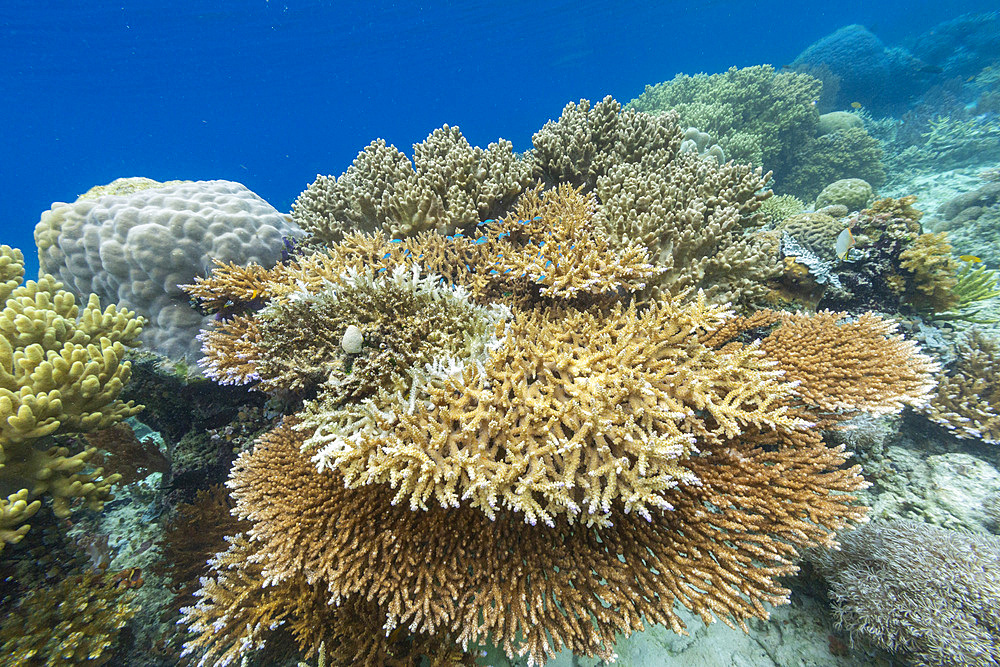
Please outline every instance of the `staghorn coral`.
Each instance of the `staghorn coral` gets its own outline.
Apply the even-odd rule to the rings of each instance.
[[[230,481],[240,514],[254,523],[250,536],[264,556],[264,582],[280,582],[305,573],[342,605],[354,598],[377,600],[385,617],[385,631],[403,627],[472,643],[491,639],[510,655],[527,653],[534,665],[564,646],[577,653],[611,658],[615,633],[641,630],[643,621],[665,624],[682,633],[685,626],[673,609],[677,602],[696,610],[707,624],[717,615],[726,623],[746,629],[745,618],[768,616],[764,605],[786,602],[788,593],[774,578],[793,572],[794,545],[829,543],[832,530],[862,516],[863,509],[851,506],[848,492],[862,484],[857,468],[841,469],[846,453],[824,447],[817,431],[766,435],[749,428],[743,437],[724,441],[683,463],[701,484],[676,488],[663,494],[674,510],[654,513],[649,520],[615,508],[610,525],[595,531],[578,524],[526,527],[521,517],[502,510],[492,522],[476,509],[432,507],[421,513],[391,503],[392,491],[379,484],[351,490],[334,474],[317,474],[301,446],[307,435],[289,425],[268,435],[238,460]],[[826,490],[822,499],[814,496],[814,483]]]
[[[319,655],[335,664],[350,664],[368,667],[418,667],[425,656],[431,658],[432,664],[471,664],[461,660],[463,653],[452,643],[426,634],[414,637],[398,632],[389,634],[382,627],[382,615],[375,604],[355,597],[337,606],[328,604],[326,589],[302,573],[278,580],[268,580],[264,574],[267,555],[240,534],[229,540],[229,548],[208,561],[216,576],[203,580],[196,605],[182,609],[185,622],[198,634],[185,645],[183,655],[201,654],[198,664],[229,665],[250,650],[263,648],[279,626],[286,626],[304,659]],[[436,663],[432,660],[445,656],[454,657],[453,661]]]
[[[973,329],[956,344],[956,359],[948,370],[939,377],[937,390],[924,411],[931,420],[943,426],[960,438],[977,438],[992,444],[1000,443],[1000,342]]]
[[[925,400],[932,364],[876,316],[855,322],[837,314],[813,319],[768,312],[744,318],[717,302],[727,290],[705,294],[717,277],[701,262],[759,244],[762,252],[775,253],[773,236],[755,237],[765,178],[760,171],[677,153],[680,134],[607,101],[573,106],[545,130],[549,146],[530,157],[545,166],[550,191],[529,190],[508,216],[447,237],[429,231],[390,241],[384,231],[346,233],[338,244],[267,272],[224,267],[188,289],[223,316],[203,337],[218,376],[280,392],[295,384],[305,394],[284,422],[239,456],[229,478],[238,517],[251,525],[214,564],[197,604],[183,612],[193,634],[188,651],[227,661],[242,658],[277,635],[273,624],[300,625],[299,646],[306,653],[332,648],[360,616],[372,642],[396,644],[407,632],[436,642],[445,653],[489,640],[537,665],[561,648],[611,660],[616,633],[630,634],[650,621],[684,632],[675,604],[746,630],[749,617],[767,618],[767,605],[788,602],[778,578],[795,571],[794,559],[802,546],[833,545],[836,531],[865,516],[851,494],[866,485],[844,449],[824,445],[820,429],[860,412],[888,413]],[[378,351],[409,347],[419,351],[397,369],[384,387],[342,392],[348,365],[375,351],[364,325],[337,319],[344,305],[330,295],[350,289],[359,276],[374,295],[401,288],[399,319],[390,299],[372,300],[371,320],[405,325],[410,313],[406,292],[434,294],[432,313],[462,298],[475,308],[506,307],[509,313],[459,345],[422,335],[418,346],[405,328],[379,341]],[[308,349],[310,365],[326,370],[308,378],[264,371],[271,357],[293,356]],[[312,318],[339,322],[335,328],[271,336],[279,325],[296,328]],[[631,217],[628,190],[655,189],[661,190]]]
[[[5,304],[0,316],[0,480],[5,488],[21,489],[0,501],[0,550],[6,542],[17,542],[29,528],[21,523],[40,508],[39,496],[50,496],[56,517],[68,516],[72,502],[80,498],[92,509],[99,509],[110,496],[109,487],[119,478],[114,475],[102,479],[100,468],[90,474],[82,471],[96,451],[95,447],[71,454],[68,447],[53,444],[45,438],[52,435],[100,430],[136,413],[143,407],[117,399],[130,375],[130,363],[123,360],[127,346],[135,346],[145,320],[128,310],[111,305],[102,311],[97,296],[92,294],[82,313],[73,296],[48,274],[19,286],[23,271],[23,255],[7,246],[0,246],[0,292]]]
[[[616,246],[637,241],[646,247],[659,274],[650,279],[650,294],[678,294],[690,289],[703,289],[711,300],[720,303],[730,302],[746,305],[762,301],[767,294],[766,281],[778,274],[777,256],[769,250],[768,243],[754,229],[763,220],[758,210],[771,193],[763,188],[768,177],[758,169],[731,163],[722,166],[682,153],[665,168],[656,171],[635,165],[623,164],[615,167],[597,181],[596,193],[601,203],[597,220]]]
[[[0,623],[0,645],[10,664],[21,665],[76,665],[84,662],[95,665],[106,664],[111,658],[109,650],[119,633],[136,613],[128,604],[131,595],[126,586],[119,586],[112,575],[91,573],[70,575],[56,583],[33,588],[19,598]]]
[[[270,588],[303,576],[342,605],[355,598],[375,601],[386,618],[385,631],[401,627],[464,643],[494,640],[510,655],[528,653],[538,664],[560,647],[610,659],[614,633],[638,630],[642,618],[684,630],[673,608],[676,601],[691,607],[708,623],[715,616],[742,627],[749,616],[767,617],[763,603],[780,604],[789,594],[774,578],[791,572],[796,545],[831,544],[833,532],[864,513],[851,504],[850,492],[863,485],[858,468],[844,468],[845,450],[827,448],[807,419],[838,420],[835,410],[892,411],[903,403],[918,402],[927,383],[923,371],[930,363],[872,317],[871,326],[851,328],[828,317],[805,338],[792,335],[742,345],[733,338],[772,324],[801,331],[801,322],[772,313],[744,321],[702,302],[695,311],[680,309],[676,319],[693,323],[714,312],[715,327],[689,336],[688,346],[705,346],[706,362],[720,364],[716,381],[734,380],[723,401],[701,403],[704,415],[690,415],[697,450],[676,457],[675,466],[685,483],[669,484],[657,492],[664,510],[625,512],[626,498],[612,499],[605,525],[586,529],[583,522],[525,525],[525,516],[500,506],[493,520],[467,502],[455,507],[432,504],[420,512],[392,501],[399,493],[373,479],[358,488],[348,488],[338,471],[317,472],[306,443],[315,434],[308,424],[292,419],[239,458],[229,481],[240,517],[253,523],[247,537],[261,556],[236,569],[263,567],[254,577]],[[643,358],[642,347],[622,357],[650,327],[621,326],[634,311],[618,311],[588,348],[588,358],[551,369],[551,388],[538,394],[579,393],[558,412],[534,399],[538,414],[514,414],[513,428],[547,417],[553,440],[537,442],[529,469],[537,480],[576,436],[558,422],[582,424],[590,408],[580,392],[584,384],[571,379],[604,355],[622,373]],[[726,363],[726,357],[754,358],[765,346],[788,367],[782,380],[771,379],[777,405],[754,416],[731,414],[727,429],[720,425],[734,401],[752,405],[759,384]],[[196,632],[195,646],[218,643],[218,650],[243,641],[234,626],[217,636],[207,631],[217,619],[233,620],[225,611],[237,592],[206,585],[197,609],[186,613]],[[503,450],[476,463],[444,439],[436,447],[412,456],[427,465],[448,460],[464,461],[471,480],[507,459]],[[594,444],[580,449],[582,464],[599,471],[601,449],[626,443],[628,435],[607,422],[613,411],[593,421]],[[508,403],[490,411],[496,425],[476,439],[487,447],[502,435],[511,407],[525,402],[505,388]],[[469,404],[461,399],[472,391],[447,387],[439,394],[452,399],[433,410],[443,421],[460,420]],[[550,337],[520,335],[516,321],[507,332],[518,345],[491,353],[504,358],[530,340],[556,354],[567,345]],[[631,421],[659,433],[671,416],[658,414],[652,401],[645,408],[640,400],[628,402],[628,412],[646,410],[650,417]],[[841,342],[839,374],[827,383],[813,364],[831,354],[832,341]],[[869,353],[908,368],[888,378],[871,371]],[[566,313],[568,331],[588,331],[580,314]],[[512,388],[528,380],[513,366],[503,385]],[[634,342],[624,347],[603,336],[617,330]],[[429,482],[445,489],[451,482],[445,473]],[[692,389],[709,387],[687,373]],[[610,365],[603,382],[614,378]],[[399,419],[410,419],[401,405]]]
[[[983,534],[967,534],[911,521],[872,522],[843,535],[840,550],[828,550],[812,555],[819,572],[829,583],[835,621],[855,639],[862,639],[904,658],[908,663],[925,667],[944,667],[950,665],[988,665],[1000,662],[1000,570],[996,566],[1000,553],[1000,539]]]
[[[851,418],[856,411],[874,415],[884,415],[901,411],[906,405],[919,406],[925,404],[935,385],[931,375],[939,369],[930,359],[920,354],[916,345],[898,335],[896,323],[868,312],[849,320],[845,314],[823,311],[813,315],[781,313],[778,327],[761,341],[761,349],[788,377],[799,383],[795,391],[815,412],[838,414],[839,419]]]
[[[685,135],[673,114],[658,117],[623,109],[612,97],[593,104],[586,100],[566,105],[559,119],[547,122],[533,137],[534,148],[523,158],[515,158],[508,152],[490,162],[480,148],[471,149],[454,129],[434,133],[434,147],[416,146],[413,166],[400,152],[375,141],[339,180],[321,177],[299,198],[295,218],[321,244],[358,240],[357,231],[407,241],[425,230],[472,235],[476,224],[500,218],[528,218],[513,208],[515,199],[529,195],[528,180],[536,176],[546,188],[569,184],[580,189],[584,195],[596,194],[592,226],[600,226],[612,248],[625,253],[638,242],[649,252],[659,276],[649,282],[650,293],[677,293],[692,287],[705,289],[714,301],[734,300],[744,304],[760,301],[766,293],[763,283],[777,272],[776,258],[765,253],[751,230],[763,220],[757,210],[771,194],[765,188],[769,175],[749,166],[704,159],[682,147]],[[468,158],[469,170],[492,179],[491,198],[475,206],[451,207],[443,188],[460,169],[449,166],[453,155],[464,156],[471,151],[480,158]],[[480,250],[467,249],[428,269],[452,280],[452,271],[483,255]],[[435,194],[421,194],[408,184],[414,180],[434,180]],[[231,300],[234,307],[255,301],[252,287]],[[406,190],[407,206],[397,202],[399,188]],[[539,273],[551,281],[550,272]],[[443,153],[442,145],[453,146]]]
[[[351,231],[382,232],[391,237],[406,237],[428,229],[452,234],[455,230],[467,230],[483,219],[503,215],[530,180],[530,165],[516,157],[510,143],[502,139],[485,149],[471,146],[456,127],[445,125],[431,133],[424,142],[414,145],[413,163],[400,151],[382,140],[373,141],[340,177],[320,176],[301,194],[292,207],[292,219],[304,230],[323,243],[336,243]]]

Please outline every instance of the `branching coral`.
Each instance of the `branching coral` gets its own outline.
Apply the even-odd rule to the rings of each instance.
[[[727,313],[700,300],[685,307],[674,301],[657,304],[640,313],[618,307],[600,315],[573,311],[518,315],[483,366],[467,365],[459,372],[442,372],[430,383],[428,402],[403,414],[372,405],[364,426],[325,432],[326,414],[309,416],[304,425],[320,433],[306,441],[306,447],[322,446],[316,458],[321,467],[340,471],[349,487],[382,482],[398,489],[393,502],[409,499],[410,507],[425,509],[432,499],[443,507],[458,507],[461,500],[493,517],[501,506],[523,514],[526,521],[554,525],[554,515],[582,516],[588,522],[606,523],[613,504],[648,518],[652,509],[671,509],[661,493],[679,484],[698,484],[677,462],[689,456],[695,444],[734,436],[749,426],[795,428],[805,423],[783,405],[791,390],[754,345],[720,352],[699,344],[699,337],[709,335],[726,320]]]
[[[689,76],[681,74],[670,81],[647,87],[645,92],[628,104],[638,111],[657,112],[675,109],[684,123],[696,126],[716,137],[728,157],[739,162],[749,162],[782,173],[794,159],[795,151],[813,136],[820,119],[814,103],[819,98],[822,83],[809,75],[790,72],[777,72],[769,64],[740,69],[733,66],[725,73]]]
[[[485,149],[470,146],[457,127],[444,126],[431,133],[424,142],[415,145],[412,163],[402,152],[380,140],[374,142],[358,155],[351,167],[340,177],[321,176],[293,203],[292,218],[304,231],[327,243],[340,241],[346,233],[354,231],[381,231],[392,238],[410,236],[424,230],[452,233],[457,230],[467,230],[483,219],[502,215],[530,182],[530,164],[517,159],[509,142],[501,140]]]
[[[938,387],[926,409],[929,418],[948,429],[961,438],[977,438],[992,444],[1000,443],[1000,342],[985,335],[981,331],[973,330],[956,345],[956,360],[951,368],[939,378]]]
[[[88,573],[68,577],[53,585],[29,590],[0,622],[0,645],[10,664],[23,665],[45,664],[55,666],[86,664],[105,665],[111,657],[108,650],[118,635],[135,613],[128,603],[129,594],[127,588],[117,586],[111,575]]]
[[[914,303],[915,307],[934,311],[947,311],[959,304],[959,298],[955,291],[958,281],[957,275],[958,263],[952,256],[946,233],[942,232],[934,234],[921,234],[914,239],[913,243],[899,254],[900,267],[912,273],[915,290]]]
[[[551,181],[579,179],[575,187],[528,192],[511,215],[447,237],[427,232],[389,241],[384,232],[347,234],[339,244],[267,272],[226,267],[188,289],[206,305],[222,306],[223,318],[203,337],[212,375],[274,391],[302,391],[303,407],[240,456],[229,478],[237,515],[251,526],[218,558],[186,620],[194,632],[189,651],[226,662],[237,659],[268,640],[276,623],[288,623],[304,652],[350,644],[359,617],[370,634],[363,661],[376,665],[407,631],[443,650],[489,641],[538,665],[560,648],[611,660],[615,636],[653,621],[683,632],[676,603],[739,628],[789,597],[777,578],[795,571],[794,559],[802,546],[833,545],[836,531],[865,515],[851,494],[865,484],[843,448],[826,447],[819,429],[861,412],[889,413],[925,400],[932,363],[877,317],[783,315],[769,312],[742,318],[698,288],[718,280],[697,258],[735,253],[750,235],[761,200],[761,172],[674,154],[660,143],[648,163],[670,165],[658,185],[664,210],[617,223],[607,207],[615,192],[616,169],[647,185],[658,174],[640,159],[616,166],[584,152],[548,162]],[[554,146],[574,144],[570,136],[616,136],[608,127],[621,122],[626,145],[650,122],[603,102],[600,109],[574,107],[546,130]],[[669,273],[662,286],[696,288],[671,297],[643,286]],[[690,276],[666,258],[694,257]],[[669,230],[663,246],[651,237],[657,228]],[[684,202],[677,213],[663,202]]]
[[[444,637],[424,634],[413,636],[400,632],[388,633],[382,628],[383,616],[376,604],[356,597],[336,606],[328,604],[326,589],[301,572],[286,578],[268,581],[263,574],[269,557],[241,534],[232,539],[228,550],[217,555],[210,562],[216,576],[203,580],[197,605],[182,610],[191,629],[200,633],[186,645],[184,654],[198,653],[202,656],[198,664],[229,665],[251,650],[261,648],[280,626],[287,627],[305,658],[321,654],[333,664],[349,664],[370,667],[419,667],[422,657],[430,657],[432,665],[472,664],[458,647]]]
[[[943,667],[951,665],[991,665],[1000,661],[1000,570],[996,566],[1000,553],[1000,539],[993,536],[955,532],[931,525],[904,521],[871,523],[845,535],[841,550],[820,552],[814,556],[819,572],[828,580],[836,623],[854,636],[907,659],[907,663],[926,667]]]
[[[650,291],[677,294],[688,288],[705,289],[712,301],[745,304],[760,301],[766,292],[763,283],[777,272],[776,257],[767,254],[752,231],[762,220],[758,209],[771,193],[765,187],[770,175],[750,166],[704,159],[680,148],[684,135],[674,115],[653,116],[627,109],[610,97],[593,104],[586,100],[567,105],[558,119],[549,122],[533,136],[533,149],[524,158],[515,158],[508,148],[471,149],[454,129],[437,131],[415,150],[413,166],[398,150],[375,141],[338,180],[321,177],[297,201],[294,215],[299,224],[323,244],[357,240],[356,230],[408,242],[423,230],[473,235],[478,224],[491,220],[530,220],[514,202],[520,194],[524,200],[531,175],[548,187],[571,185],[586,195],[596,194],[584,229],[600,228],[613,250],[629,255],[637,245],[646,249],[654,265]],[[446,262],[424,267],[451,280],[455,267],[459,269],[486,250],[466,248]],[[451,204],[452,197],[466,201],[468,191],[452,184],[465,182],[490,194],[471,197],[479,204]],[[233,304],[251,302],[256,298],[251,287]],[[537,271],[547,284],[555,282],[557,271]]]
[[[54,513],[61,518],[69,515],[71,502],[79,498],[97,510],[110,495],[109,488],[118,476],[101,479],[101,470],[89,474],[82,471],[97,449],[89,448],[72,455],[67,447],[53,446],[43,450],[46,436],[103,429],[139,411],[141,407],[117,399],[130,374],[130,364],[123,360],[127,346],[135,346],[144,321],[130,311],[111,305],[102,311],[95,295],[81,312],[72,294],[61,289],[61,284],[46,274],[19,287],[23,273],[23,255],[7,246],[0,246],[0,296],[5,304],[0,316],[0,480],[6,488],[22,489],[0,501],[0,546],[20,539],[29,527],[20,524],[41,506],[36,499],[45,494],[52,498]]]

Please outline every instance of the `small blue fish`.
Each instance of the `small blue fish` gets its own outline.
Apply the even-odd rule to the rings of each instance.
[[[388,252],[382,257],[382,259],[386,259],[390,258],[391,254],[392,253]]]
[[[475,243],[478,245],[488,242],[488,237],[484,236],[477,239],[476,239]]]
[[[400,244],[402,243],[402,239],[392,239],[388,242],[395,244]]]

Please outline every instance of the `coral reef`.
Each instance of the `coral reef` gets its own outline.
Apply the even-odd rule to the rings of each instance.
[[[5,543],[19,541],[29,527],[22,523],[38,510],[41,496],[50,498],[55,516],[67,517],[74,502],[83,500],[91,509],[100,509],[110,496],[110,487],[118,476],[101,477],[102,470],[83,471],[97,450],[91,447],[75,453],[50,438],[55,435],[94,431],[106,428],[140,411],[142,407],[118,398],[131,373],[130,363],[124,360],[127,347],[136,345],[145,320],[128,310],[111,305],[102,311],[97,295],[91,295],[85,308],[80,309],[73,295],[61,289],[62,285],[47,273],[22,285],[23,257],[20,251],[0,245],[0,302],[5,303],[0,315],[0,478],[6,499],[0,499],[0,550]]]
[[[785,193],[793,194],[805,200],[814,199],[828,184],[841,179],[859,179],[867,182],[876,189],[885,182],[886,177],[881,160],[883,152],[880,143],[861,128],[853,127],[820,136],[802,145],[797,155],[797,165],[785,177],[776,179],[776,188]]]
[[[935,220],[929,223],[935,231],[946,231],[951,244],[961,253],[976,255],[993,268],[1000,268],[1000,181],[988,181],[976,190],[960,195],[946,202],[939,210]]]
[[[470,145],[457,127],[445,125],[431,133],[424,142],[415,144],[412,163],[402,152],[380,139],[372,142],[340,177],[320,176],[298,197],[292,208],[293,221],[315,238],[325,243],[338,242],[351,231],[382,232],[392,238],[411,236],[427,229],[449,234],[471,228],[481,220],[505,214],[519,193],[531,183],[531,164],[517,158],[510,143],[501,139],[484,150]]]
[[[791,66],[821,77],[824,87],[833,83],[837,88],[838,94],[828,102],[831,108],[822,110],[845,109],[855,103],[881,111],[897,108],[920,89],[921,85],[930,78],[920,69],[922,64],[904,49],[886,47],[876,35],[861,25],[847,25],[813,43],[794,59]]]
[[[191,307],[178,285],[207,274],[215,260],[270,265],[280,259],[283,248],[282,237],[300,232],[283,215],[239,183],[218,180],[199,182],[175,182],[135,188],[106,186],[108,194],[85,194],[73,203],[57,203],[44,213],[34,231],[42,271],[54,274],[80,300],[93,292],[106,302],[117,302],[149,318],[142,339],[148,348],[169,357],[194,361],[201,355],[196,336],[206,319]]]
[[[795,162],[798,147],[813,138],[819,119],[813,103],[820,94],[821,83],[809,75],[787,72],[777,72],[769,64],[741,69],[734,67],[720,74],[690,76],[681,74],[669,81],[652,86],[647,85],[644,93],[629,103],[629,108],[650,113],[662,113],[674,108],[679,114],[682,122],[694,126],[716,138],[727,158],[740,162],[748,162],[775,171],[779,179],[787,175]]]
[[[955,290],[958,284],[958,263],[952,256],[946,233],[934,233],[920,234],[899,255],[900,267],[913,274],[912,281],[916,294],[909,300],[916,309],[935,312],[949,310],[958,305],[959,298]]]
[[[848,212],[856,212],[868,207],[874,200],[874,192],[872,186],[863,179],[851,178],[837,180],[825,187],[816,198],[814,208],[818,210],[831,205],[842,205],[846,207]]]
[[[1000,538],[958,532],[911,521],[873,522],[841,535],[841,549],[819,551],[810,556],[829,586],[836,623],[857,640],[862,640],[904,657],[908,663],[925,667],[943,667],[947,665],[988,665],[1000,661],[1000,570],[995,566],[1000,554]]]
[[[786,219],[803,212],[805,208],[805,203],[792,195],[774,195],[762,203],[760,210],[760,214],[765,223],[774,224],[779,224]]]
[[[937,389],[925,411],[931,420],[943,426],[961,438],[977,438],[992,444],[1000,443],[1000,342],[974,329],[956,344],[957,356],[951,367],[939,379]]]
[[[818,430],[860,412],[887,414],[925,401],[935,366],[880,317],[794,316],[767,311],[743,318],[699,292],[670,297],[644,289],[659,267],[636,234],[608,235],[591,222],[607,203],[598,166],[564,161],[547,173],[576,174],[579,186],[527,191],[510,216],[449,237],[427,232],[393,242],[381,232],[347,234],[340,243],[269,270],[226,265],[187,289],[205,306],[226,314],[203,335],[209,375],[278,393],[302,393],[284,422],[239,456],[229,478],[237,516],[251,525],[214,563],[194,606],[183,611],[193,634],[186,650],[207,660],[233,661],[271,640],[278,623],[288,626],[305,655],[366,639],[356,653],[361,664],[382,664],[403,636],[409,636],[409,654],[438,655],[487,641],[539,665],[560,648],[611,660],[616,633],[630,634],[649,621],[683,632],[677,602],[709,622],[716,618],[746,631],[748,618],[767,618],[766,604],[786,603],[789,593],[776,578],[796,570],[792,560],[800,547],[834,544],[835,532],[864,515],[852,495],[865,484],[843,448],[826,447]],[[733,190],[715,162],[675,151],[666,164],[702,176],[699,197],[741,201],[754,217],[757,188]],[[633,164],[610,169],[629,169],[648,180],[649,172]],[[547,130],[554,136],[575,127],[556,123]],[[434,321],[433,331],[417,327],[416,319]],[[746,170],[743,178],[759,183],[760,173]],[[303,377],[293,366],[318,369]],[[733,204],[725,215],[741,218]]]
[[[123,586],[112,575],[89,572],[66,577],[54,585],[34,587],[23,595],[13,607],[8,609],[0,625],[0,644],[9,664],[67,666],[84,663],[96,665],[107,664],[112,658],[110,649],[118,635],[135,613],[128,604],[131,595],[127,586]]]

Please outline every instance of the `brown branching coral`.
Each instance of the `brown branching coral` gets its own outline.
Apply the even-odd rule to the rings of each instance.
[[[30,590],[21,598],[0,623],[0,646],[10,664],[66,666],[84,663],[96,665],[106,664],[111,657],[109,650],[118,635],[135,613],[128,603],[131,596],[126,587],[118,586],[111,575],[88,573],[69,576],[55,584]]]
[[[539,665],[560,648],[611,659],[616,633],[630,634],[649,621],[683,631],[676,604],[739,627],[789,598],[777,578],[795,571],[794,559],[802,546],[833,545],[836,531],[865,516],[851,494],[865,484],[843,448],[826,447],[818,430],[865,410],[885,414],[925,400],[931,363],[875,316],[758,314],[743,318],[714,300],[729,294],[748,302],[758,273],[728,279],[752,240],[762,193],[761,172],[676,156],[669,131],[649,145],[650,120],[621,113],[608,101],[593,118],[575,107],[564,127],[650,152],[624,165],[584,152],[552,161],[550,191],[529,190],[510,215],[446,237],[428,232],[390,240],[384,232],[346,234],[340,243],[247,282],[247,274],[226,268],[191,289],[206,304],[267,297],[203,334],[210,377],[303,393],[302,408],[239,457],[229,479],[238,516],[250,526],[214,564],[196,605],[184,612],[194,634],[189,651],[232,662],[269,639],[279,621],[294,629],[302,652],[349,646],[361,617],[371,643],[364,656],[395,655],[406,632],[445,651],[487,641]],[[661,170],[674,168],[645,218],[614,226],[600,192],[601,179],[627,168],[636,182],[649,183]],[[604,142],[608,156],[621,148]]]
[[[593,104],[586,100],[567,105],[559,119],[550,121],[533,137],[534,149],[523,158],[515,157],[506,143],[471,149],[454,127],[438,130],[415,149],[413,166],[401,152],[379,140],[368,147],[340,179],[321,177],[295,202],[295,220],[318,241],[328,245],[348,239],[358,231],[403,241],[427,231],[473,235],[479,223],[500,218],[531,219],[514,211],[515,202],[536,178],[547,188],[570,185],[595,196],[592,229],[600,228],[611,247],[629,255],[644,246],[654,264],[650,291],[677,294],[688,288],[704,289],[713,301],[746,304],[760,301],[767,291],[762,284],[778,272],[777,260],[752,230],[763,220],[758,208],[772,194],[766,187],[769,177],[758,168],[703,159],[679,149],[684,135],[674,114],[655,116],[626,109],[610,97]],[[467,262],[462,261],[428,269],[443,274]],[[256,295],[252,288],[238,292],[243,303]],[[536,271],[550,283],[556,274]],[[478,255],[482,249],[466,249],[462,254]]]
[[[408,500],[412,508],[426,509],[428,502],[457,507],[460,498],[493,518],[501,506],[521,513],[530,524],[540,520],[552,526],[557,514],[605,524],[614,504],[648,518],[653,509],[670,509],[661,492],[678,484],[697,484],[678,463],[697,446],[734,436],[749,426],[800,428],[804,420],[789,414],[785,401],[792,389],[755,346],[738,346],[720,352],[697,342],[727,319],[727,312],[700,299],[692,303],[661,302],[642,312],[617,306],[602,314],[573,311],[519,314],[508,327],[503,340],[482,365],[468,364],[457,373],[442,372],[429,383],[426,402],[407,411],[372,407],[364,419],[334,430],[327,427],[328,413],[310,414],[304,424],[319,433],[307,442],[321,468],[336,469],[350,486],[385,482],[398,490],[393,502]]]
[[[521,517],[502,510],[492,522],[475,509],[433,507],[422,513],[392,503],[392,492],[381,485],[347,490],[337,475],[317,474],[301,446],[307,435],[286,425],[264,438],[253,452],[241,455],[230,481],[240,514],[254,523],[249,538],[261,555],[263,582],[283,582],[303,574],[343,605],[354,598],[376,600],[386,616],[385,629],[404,627],[473,643],[492,637],[509,655],[528,653],[536,664],[564,646],[575,652],[610,659],[615,633],[640,630],[645,622],[662,623],[682,632],[684,626],[673,607],[678,602],[697,611],[708,623],[715,617],[742,627],[746,618],[768,616],[764,604],[780,604],[789,594],[775,579],[794,570],[795,545],[829,543],[832,530],[863,515],[846,493],[862,485],[857,468],[843,469],[843,449],[827,449],[814,431],[771,437],[751,429],[745,437],[724,441],[683,463],[701,484],[678,487],[664,494],[674,511],[654,512],[650,520],[615,509],[612,525],[596,530],[577,524],[526,528]]]
[[[761,348],[767,358],[775,360],[787,379],[799,383],[794,392],[817,414],[835,413],[846,419],[856,412],[880,415],[897,412],[907,405],[920,406],[926,402],[935,385],[932,375],[939,368],[927,357],[920,354],[916,345],[896,334],[897,324],[868,312],[850,320],[842,313],[824,311],[814,315],[781,313],[779,319],[780,325],[762,341]]]
[[[278,580],[265,577],[268,555],[260,550],[261,545],[238,535],[231,539],[229,549],[211,560],[216,576],[203,582],[198,604],[182,610],[192,630],[201,632],[186,644],[184,654],[201,654],[200,664],[230,665],[250,650],[263,648],[279,626],[286,626],[303,657],[308,659],[321,653],[334,664],[349,664],[367,667],[419,667],[422,658],[454,657],[455,661],[441,664],[471,664],[453,642],[444,642],[440,636],[389,633],[383,627],[384,617],[377,604],[356,597],[338,605],[328,604],[329,592],[302,571]]]
[[[88,434],[84,437],[90,445],[101,450],[93,459],[93,463],[102,467],[106,473],[117,475],[122,485],[128,485],[144,479],[155,472],[166,473],[170,468],[170,462],[151,437],[140,441],[128,423],[117,423],[106,429]]]
[[[679,154],[682,137],[676,113],[669,113],[659,116],[628,110],[623,111],[620,103],[609,96],[594,104],[587,100],[566,104],[559,119],[547,122],[532,138],[534,150],[531,155],[535,175],[548,184],[569,183],[589,191],[596,187],[599,178],[606,175],[616,166],[626,163],[641,164],[646,171],[657,171],[667,167]]]
[[[206,574],[208,560],[215,554],[225,550],[227,546],[225,538],[248,529],[250,524],[231,515],[233,504],[224,486],[216,485],[204,490],[199,490],[191,503],[182,503],[177,506],[175,515],[169,521],[163,535],[160,546],[163,554],[163,563],[157,573],[167,577],[170,581],[175,598],[170,607],[171,614],[176,614],[180,607],[194,603],[193,593],[199,588],[199,579]]]
[[[985,335],[980,331],[973,330],[956,345],[956,360],[951,368],[939,376],[937,389],[925,411],[930,419],[951,431],[959,438],[978,438],[990,444],[1000,443],[1000,342]]]
[[[959,301],[959,295],[954,291],[958,283],[957,275],[959,264],[952,256],[952,249],[945,232],[922,234],[918,235],[911,245],[901,252],[899,256],[901,267],[913,274],[913,280],[915,291],[912,301],[917,308],[937,312],[946,311],[956,306]]]

